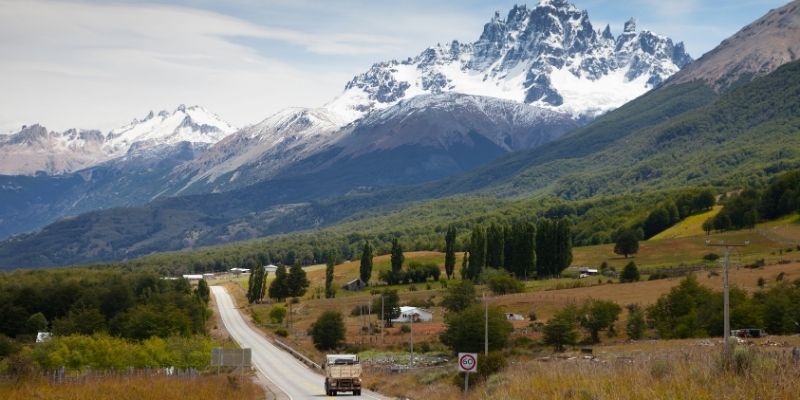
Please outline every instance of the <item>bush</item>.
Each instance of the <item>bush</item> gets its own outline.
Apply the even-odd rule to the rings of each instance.
[[[641,339],[644,333],[645,323],[644,313],[641,307],[636,304],[631,304],[627,306],[628,312],[628,320],[626,324],[626,333],[629,339],[633,340],[637,340]]]
[[[269,313],[269,318],[273,324],[281,324],[287,315],[287,311],[285,307],[278,305],[274,305],[271,309]]]
[[[715,261],[719,259],[720,257],[718,254],[714,253],[709,253],[703,256],[703,258],[704,260],[709,261]]]
[[[484,350],[484,308],[479,306],[474,306],[457,313],[448,313],[445,317],[446,330],[440,336],[441,342],[457,352],[479,352]],[[504,348],[513,329],[511,323],[506,320],[505,315],[501,310],[495,307],[489,307],[488,314],[488,333],[490,350],[499,350]]]
[[[507,363],[504,354],[500,351],[493,351],[485,355],[481,352],[478,357],[478,366],[477,375],[484,380],[490,376],[503,370]]]
[[[275,330],[275,334],[282,337],[288,337],[288,331],[284,328],[279,328]]]
[[[409,325],[405,324],[407,325],[402,325],[400,328],[400,332],[405,333],[409,333],[411,332],[411,328],[410,325]]]
[[[577,332],[576,330],[578,318],[578,311],[576,305],[569,305],[557,313],[544,327],[544,343],[553,346],[556,351],[563,351],[566,345],[574,345],[577,341]]]
[[[319,350],[330,350],[339,346],[345,337],[345,332],[344,319],[341,313],[334,311],[325,311],[312,325],[310,331],[314,345]]]
[[[508,272],[494,269],[488,269],[481,275],[484,281],[492,292],[497,295],[503,295],[513,293],[519,293],[524,291],[524,284],[509,273]]]
[[[475,298],[476,294],[474,286],[470,280],[463,280],[461,281],[450,285],[442,301],[441,305],[449,311],[458,312],[466,309],[475,304]]]
[[[635,263],[631,261],[624,268],[620,276],[620,283],[626,283],[635,282],[640,280],[640,275],[637,267]]]

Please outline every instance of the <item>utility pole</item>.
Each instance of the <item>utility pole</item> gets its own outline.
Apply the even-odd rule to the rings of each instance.
[[[744,247],[750,244],[748,240],[742,243],[727,243],[723,240],[718,243],[713,243],[709,240],[706,240],[706,245],[710,247],[725,247],[725,252],[723,268],[723,306],[724,330],[723,334],[724,340],[724,346],[723,350],[725,359],[728,359],[730,352],[730,345],[729,341],[730,337],[730,310],[729,287],[729,273],[730,253],[732,247]]]
[[[410,348],[410,367],[412,367],[414,363],[414,353],[413,328],[414,314],[412,313],[410,317]]]
[[[381,294],[381,332],[380,330],[381,338],[381,345],[385,344],[384,343],[384,328],[385,324],[384,309],[384,301],[385,297],[384,294]]]
[[[484,355],[488,357],[488,303],[486,299],[486,294],[484,290],[483,295],[483,300],[485,308],[485,321],[484,328],[485,338],[484,336],[485,341],[484,346]]]

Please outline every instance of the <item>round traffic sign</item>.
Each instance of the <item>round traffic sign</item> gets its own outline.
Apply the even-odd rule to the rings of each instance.
[[[461,370],[466,372],[470,372],[474,371],[477,366],[477,361],[475,355],[471,353],[462,354],[459,358],[459,365]]]

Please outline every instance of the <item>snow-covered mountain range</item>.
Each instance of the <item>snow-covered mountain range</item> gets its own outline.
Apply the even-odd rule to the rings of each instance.
[[[401,100],[424,94],[455,92],[501,98],[548,108],[574,115],[592,117],[620,106],[657,85],[692,61],[681,43],[674,44],[672,40],[649,31],[637,31],[635,20],[628,20],[621,34],[614,36],[609,26],[597,31],[591,23],[587,12],[579,9],[565,0],[542,0],[537,7],[514,6],[504,19],[499,12],[486,24],[479,39],[471,44],[453,42],[428,48],[415,57],[400,61],[394,60],[374,64],[368,71],[355,77],[346,85],[344,93],[325,106],[345,120],[351,121],[362,117],[373,110],[387,107]]]
[[[102,208],[137,205],[171,196],[229,191],[257,184],[271,189],[269,202],[283,204],[401,184],[417,184],[469,170],[511,152],[543,145],[650,90],[692,61],[681,44],[646,30],[638,31],[634,19],[625,24],[624,32],[614,36],[609,27],[597,31],[586,13],[565,0],[542,0],[536,7],[514,6],[505,17],[496,12],[474,43],[453,42],[428,48],[415,57],[378,63],[349,81],[340,95],[319,108],[291,108],[280,111],[258,123],[238,130],[204,108],[181,106],[171,112],[151,113],[111,132],[81,131],[52,132],[38,125],[26,127],[14,135],[0,136],[0,200],[9,200],[0,210],[0,236],[36,229],[61,217]]]
[[[135,119],[129,124],[104,134],[96,130],[86,130],[80,131],[73,129],[62,132],[48,131],[45,127],[38,125],[25,126],[17,133],[0,137],[0,175],[32,175],[38,173],[53,175],[71,172],[86,168],[136,152],[163,151],[163,147],[184,142],[199,144],[214,144],[237,130],[216,115],[199,106],[188,107],[181,105],[173,111],[150,112],[143,120]]]

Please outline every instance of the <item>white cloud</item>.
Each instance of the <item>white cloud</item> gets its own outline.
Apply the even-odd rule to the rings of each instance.
[[[287,62],[278,54],[266,54],[234,42],[231,38],[244,37],[282,41],[318,54],[379,53],[400,45],[396,38],[376,36],[367,37],[348,34],[315,35],[286,29],[264,27],[223,15],[181,7],[152,5],[90,4],[79,2],[31,1],[6,1],[0,9],[0,83],[3,93],[0,97],[0,131],[18,129],[21,123],[41,122],[53,130],[72,127],[109,129],[153,108],[172,108],[181,103],[201,104],[239,125],[255,122],[281,108],[292,105],[314,106],[321,104],[337,93],[353,73],[326,69],[323,65],[305,66]]]

